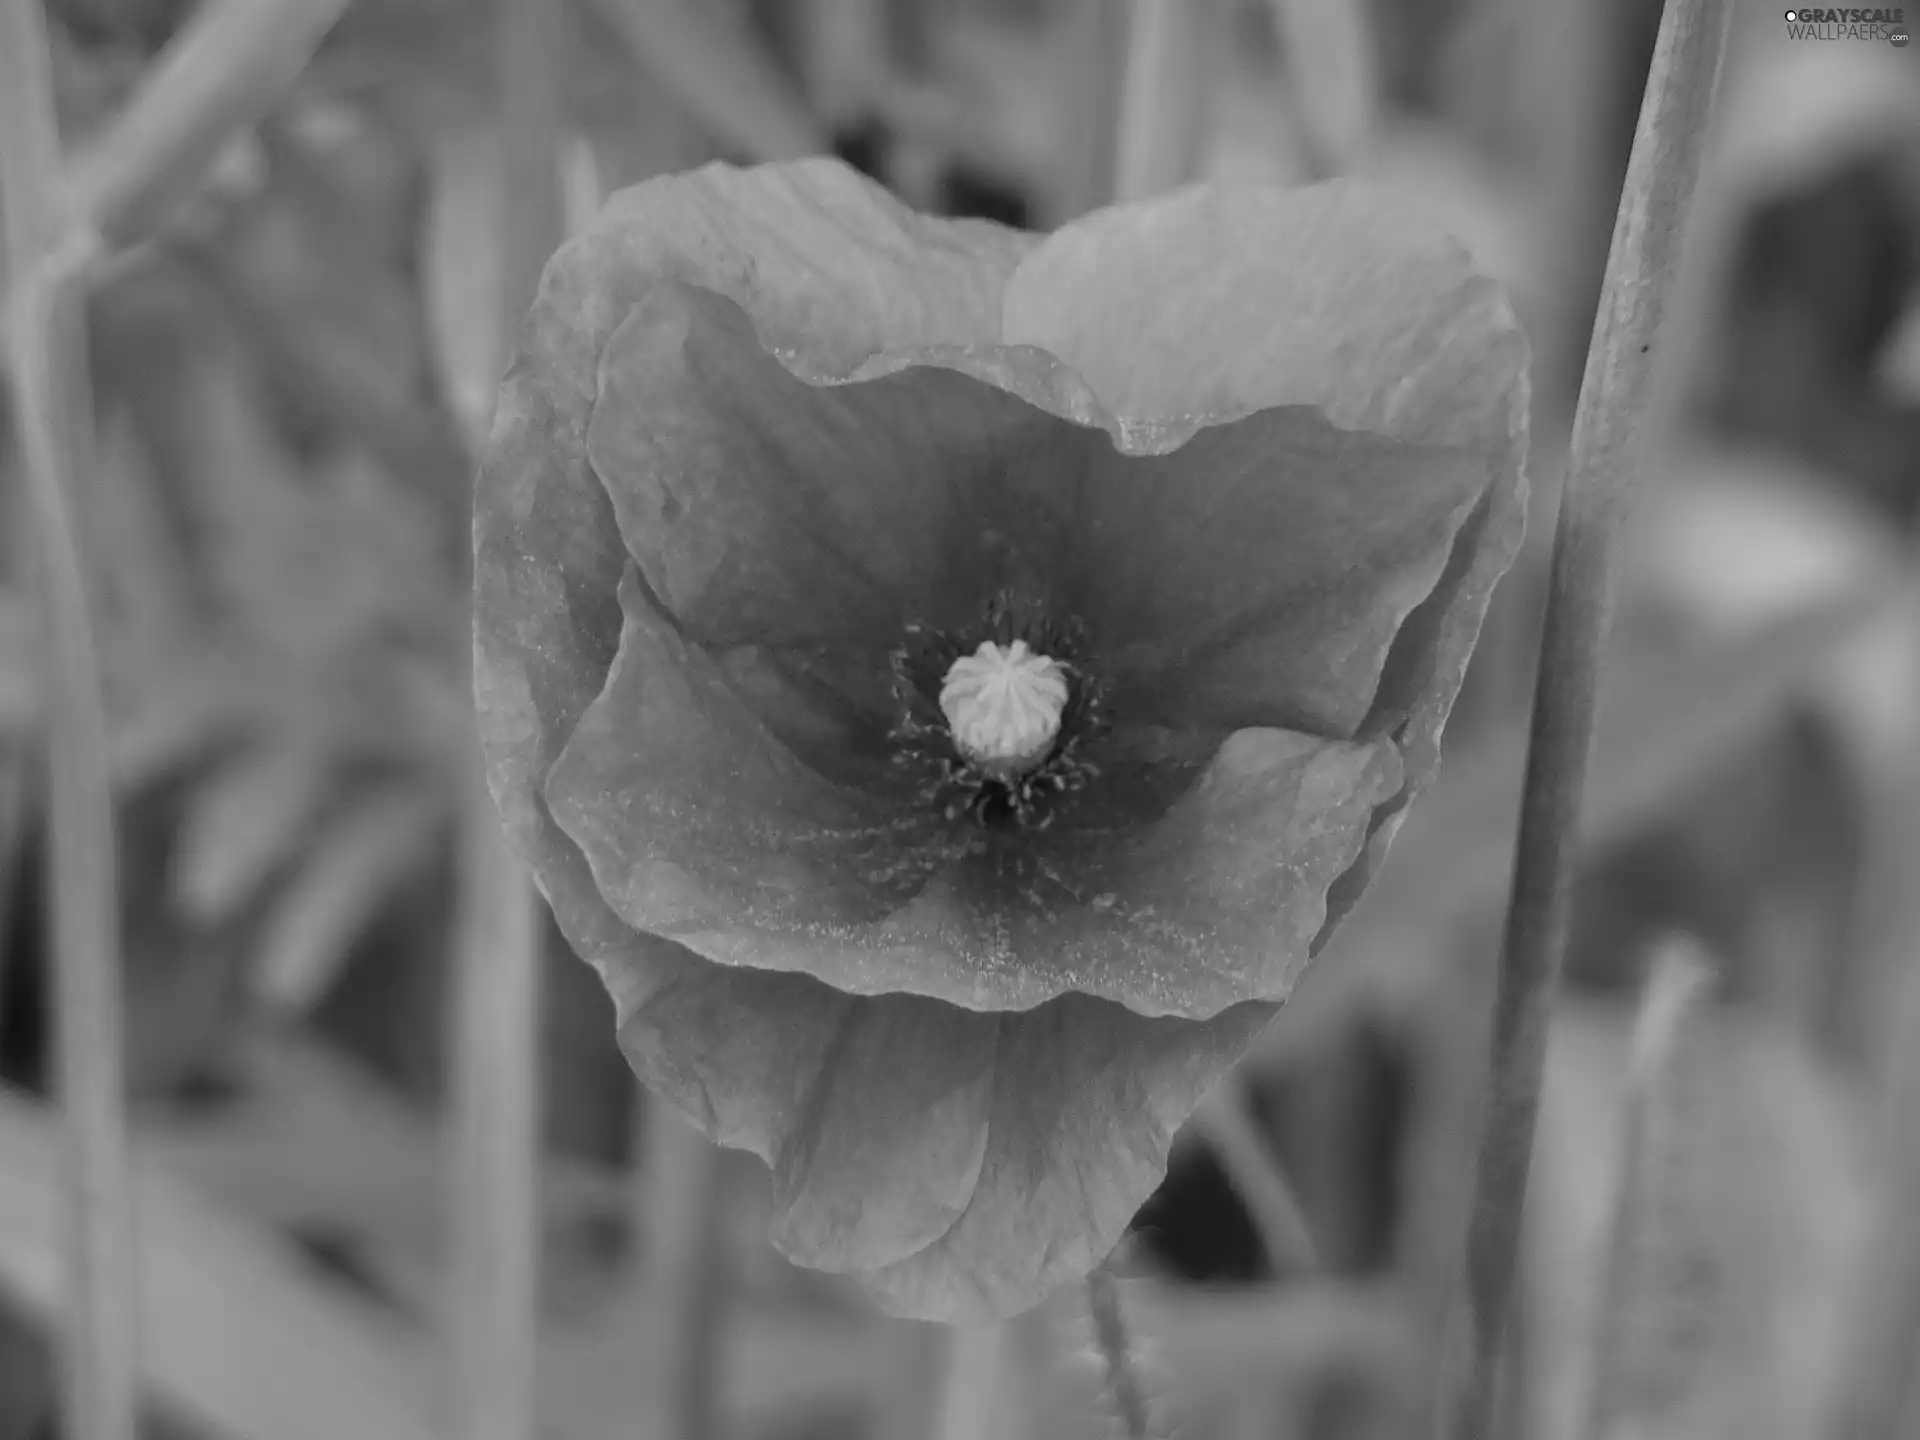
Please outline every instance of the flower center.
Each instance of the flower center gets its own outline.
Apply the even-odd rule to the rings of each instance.
[[[984,640],[973,654],[960,656],[948,669],[938,699],[959,753],[990,774],[1009,778],[1026,772],[1045,758],[1059,732],[1069,693],[1067,677],[1059,663],[1031,649],[1024,640],[1014,639],[1007,646]]]
[[[1052,622],[1040,607],[1003,591],[989,602],[979,620],[955,633],[911,622],[889,660],[899,717],[889,731],[893,763],[913,777],[917,794],[951,821],[967,818],[986,828],[1045,829],[1068,795],[1085,787],[1099,772],[1082,750],[1106,730],[1103,708],[1106,684],[1083,663],[1084,627],[1077,619]]]

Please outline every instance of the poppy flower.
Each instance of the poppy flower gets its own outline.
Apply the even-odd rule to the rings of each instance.
[[[1523,528],[1524,343],[1499,288],[1414,210],[1366,186],[1200,187],[1095,213],[1046,236],[917,215],[837,161],[656,178],[622,193],[549,263],[505,380],[476,498],[476,696],[495,798],[564,931],[612,993],[623,1051],[644,1081],[724,1144],[757,1152],[772,1169],[774,1243],[798,1264],[853,1275],[890,1313],[959,1322],[1008,1316],[1100,1262],[1163,1173],[1170,1136],[1268,1020],[1379,865],[1406,806],[1436,770],[1441,732],[1493,588]]]

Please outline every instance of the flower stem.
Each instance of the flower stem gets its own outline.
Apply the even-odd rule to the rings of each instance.
[[[1680,259],[1684,224],[1698,175],[1731,9],[1730,0],[1668,0],[1643,100],[1573,428],[1569,469],[1554,546],[1513,879],[1494,1006],[1487,1113],[1481,1136],[1464,1268],[1470,1362],[1448,1382],[1439,1424],[1458,1440],[1488,1435],[1494,1411],[1496,1365],[1514,1273],[1550,1011],[1564,952],[1581,795],[1590,754],[1600,661],[1611,617],[1615,546],[1632,492],[1642,420],[1649,401],[1657,340]]]
[[[1089,1307],[1095,1343],[1104,1366],[1109,1399],[1121,1423],[1127,1440],[1153,1440],[1148,1406],[1137,1373],[1137,1366],[1117,1284],[1105,1264],[1094,1270],[1087,1280]]]
[[[1009,1368],[1008,1362],[1011,1339],[1004,1325],[947,1327],[944,1369],[940,1379],[932,1433],[934,1440],[985,1440],[1000,1433]]]
[[[0,281],[16,426],[22,447],[43,642],[58,1086],[66,1123],[72,1311],[66,1335],[66,1433],[94,1440],[131,1440],[136,1422],[133,1260],[124,1097],[120,939],[114,820],[105,718],[75,499],[93,468],[92,402],[85,336],[85,289],[98,241],[70,229],[42,6],[38,0],[0,0],[0,203],[6,207]]]

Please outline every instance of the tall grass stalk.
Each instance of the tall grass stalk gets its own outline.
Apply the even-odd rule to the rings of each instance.
[[[1237,1077],[1228,1077],[1195,1112],[1192,1123],[1208,1143],[1260,1239],[1265,1256],[1277,1271],[1297,1272],[1319,1269],[1320,1258],[1305,1212],[1289,1178],[1269,1146],[1250,1109],[1250,1100]]]
[[[534,1433],[540,1214],[536,1185],[539,1146],[540,912],[537,899],[500,831],[498,816],[479,779],[476,760],[470,798],[462,813],[461,913],[456,952],[458,1002],[454,1012],[456,1150],[452,1176],[455,1268],[451,1314],[458,1434],[464,1440],[530,1440]]]
[[[1015,1339],[1010,1324],[948,1327],[931,1434],[932,1440],[1002,1440],[1007,1408],[1006,1398],[1010,1377],[1009,1350]]]
[[[1203,72],[1208,27],[1219,19],[1217,0],[1131,0],[1120,82],[1119,105],[1114,146],[1113,200],[1142,199],[1175,187],[1192,178],[1198,156],[1204,112]]]
[[[92,1440],[132,1440],[136,1426],[135,1287],[128,1175],[116,847],[105,718],[76,509],[78,491],[93,471],[92,405],[85,334],[86,273],[98,243],[71,225],[53,97],[48,43],[40,0],[0,0],[0,203],[5,206],[4,321],[15,425],[24,464],[39,624],[47,767],[57,1084],[65,1126],[72,1306],[64,1343],[66,1433]]]
[[[539,1184],[541,1161],[543,911],[529,879],[506,843],[476,753],[470,750],[462,815],[461,913],[458,934],[458,1002],[454,1016],[456,1155],[451,1179],[456,1238],[452,1324],[458,1431],[463,1440],[530,1440],[535,1433],[543,1224]],[[559,50],[566,22],[556,0],[508,0],[499,13],[495,52],[503,131],[498,312],[502,336],[511,336],[534,295],[544,262],[564,235],[558,176],[561,106]]]
[[[1574,422],[1568,473],[1553,551],[1512,885],[1495,996],[1487,1098],[1464,1261],[1465,1363],[1446,1380],[1437,1423],[1453,1440],[1482,1440],[1493,1423],[1498,1358],[1515,1269],[1548,1027],[1564,951],[1582,794],[1591,748],[1600,663],[1611,619],[1616,542],[1630,503],[1661,326],[1681,257],[1684,226],[1698,175],[1731,12],[1731,0],[1668,0],[1644,96]]]
[[[726,1264],[722,1152],[680,1115],[643,1094],[641,1165],[645,1274],[653,1317],[651,1367],[652,1433],[681,1440],[716,1440],[720,1434],[721,1338],[729,1278]]]
[[[1881,1120],[1884,1176],[1876,1207],[1877,1222],[1869,1235],[1856,1282],[1856,1310],[1835,1351],[1841,1358],[1824,1440],[1879,1440],[1920,1434],[1920,1279],[1920,1057],[1909,1053],[1896,1059],[1898,1074],[1888,1093]],[[1912,1036],[1920,1022],[1920,965],[1907,974],[1898,1014],[1906,1036]]]
[[[1309,177],[1323,179],[1351,173],[1365,152],[1377,123],[1378,83],[1371,8],[1360,0],[1270,0],[1270,7],[1281,44],[1290,110],[1298,131],[1302,162]]]
[[[129,244],[151,232],[180,200],[191,194],[223,146],[283,99],[346,6],[348,0],[212,0],[198,8],[166,45],[123,110],[80,149],[73,160],[71,185],[76,211],[114,247]]]
[[[1595,1340],[1584,1422],[1586,1440],[1604,1440],[1645,1423],[1657,1428],[1665,1416],[1635,1413],[1644,1402],[1642,1372],[1653,1365],[1687,1364],[1691,1356],[1648,1353],[1650,1347],[1672,1348],[1662,1314],[1685,1306],[1686,1266],[1675,1261],[1671,1192],[1685,1167],[1696,1100],[1688,1094],[1685,1047],[1713,983],[1709,961],[1689,942],[1674,938],[1655,951],[1632,1037],[1620,1122],[1620,1134],[1594,1330]]]
[[[1834,1388],[1827,1400],[1820,1440],[1869,1440],[1920,1433],[1920,1244],[1920,1054],[1911,1043],[1920,1030],[1920,901],[1913,885],[1915,858],[1920,852],[1920,729],[1915,729],[1900,765],[1905,773],[1890,777],[1880,820],[1875,881],[1882,894],[1871,907],[1882,931],[1869,949],[1878,970],[1867,987],[1868,1008],[1885,1016],[1869,1026],[1869,1044],[1881,1093],[1873,1138],[1879,1145],[1880,1182],[1872,1222],[1852,1280],[1851,1306],[1837,1344]],[[1908,609],[1913,632],[1920,633],[1920,602]],[[1909,703],[1920,713],[1920,689],[1909,689]],[[1912,653],[1915,676],[1920,676],[1920,652]]]

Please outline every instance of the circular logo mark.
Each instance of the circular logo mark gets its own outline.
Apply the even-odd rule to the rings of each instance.
[[[1789,23],[1794,23],[1797,19],[1797,12],[1793,10],[1787,10],[1785,13],[1785,20]]]
[[[1910,38],[1909,33],[1905,28],[1892,30],[1889,36],[1889,41],[1895,48],[1903,48],[1907,46]]]

